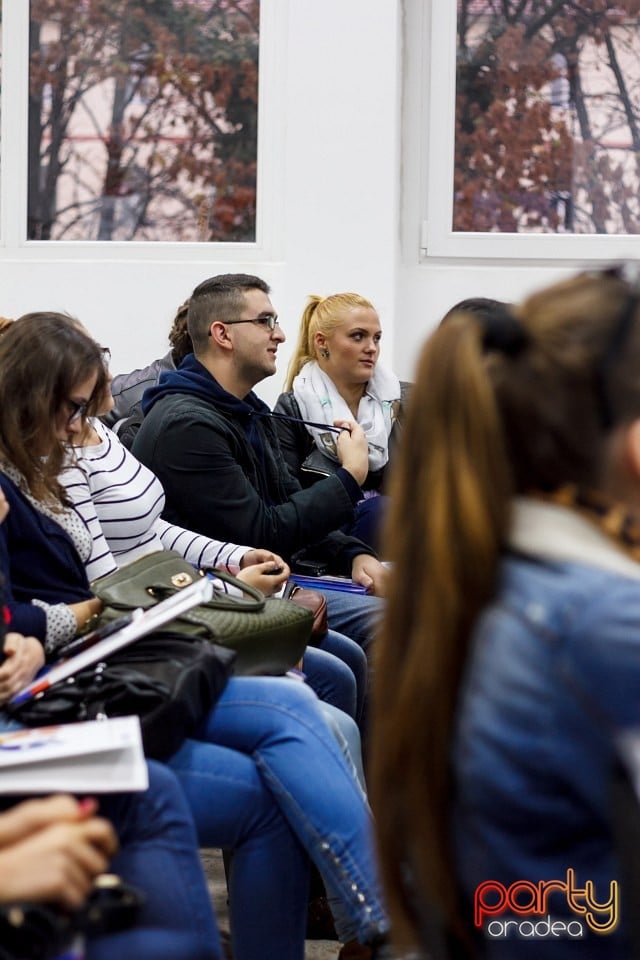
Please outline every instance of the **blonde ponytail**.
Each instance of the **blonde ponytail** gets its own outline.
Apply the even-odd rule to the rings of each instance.
[[[290,391],[293,385],[293,381],[305,364],[315,359],[315,354],[313,344],[313,338],[310,331],[311,322],[318,305],[322,301],[322,297],[315,295],[311,295],[302,314],[296,347],[288,366],[286,379],[284,387],[285,391]]]

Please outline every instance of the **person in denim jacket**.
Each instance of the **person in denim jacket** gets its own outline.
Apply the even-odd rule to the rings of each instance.
[[[623,268],[581,273],[533,295],[501,317],[452,313],[423,349],[407,415],[405,440],[392,487],[388,544],[392,576],[376,674],[372,790],[382,866],[394,935],[399,946],[427,948],[431,957],[627,959],[635,955],[631,929],[638,904],[625,903],[632,889],[624,871],[629,852],[617,842],[619,808],[611,800],[620,767],[620,737],[640,726],[640,288]],[[416,569],[425,572],[416,589]]]

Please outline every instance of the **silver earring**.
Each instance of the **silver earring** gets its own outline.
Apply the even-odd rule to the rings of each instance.
[[[326,347],[320,350],[320,354],[324,359],[328,359],[330,356],[329,350]]]

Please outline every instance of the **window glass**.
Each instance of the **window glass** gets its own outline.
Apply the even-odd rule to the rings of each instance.
[[[636,0],[592,0],[588,4],[553,0],[457,0],[457,35],[453,231],[463,232],[605,234],[640,234],[640,3]]]
[[[38,240],[255,241],[256,197],[259,0],[30,0],[30,84],[29,89],[28,238]]]

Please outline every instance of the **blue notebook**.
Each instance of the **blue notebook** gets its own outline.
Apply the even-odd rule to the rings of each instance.
[[[347,578],[328,576],[315,577],[296,574],[292,574],[289,579],[300,586],[314,589],[331,590],[348,593],[362,594],[366,594],[366,589],[363,585],[355,583],[350,579]]]

